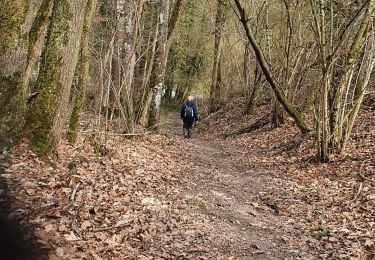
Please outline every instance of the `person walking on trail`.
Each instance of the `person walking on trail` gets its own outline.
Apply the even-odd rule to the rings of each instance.
[[[184,138],[191,138],[192,134],[192,129],[194,122],[198,121],[198,116],[197,107],[193,102],[193,96],[189,96],[186,103],[183,104],[181,108],[181,118],[183,121],[183,130]]]

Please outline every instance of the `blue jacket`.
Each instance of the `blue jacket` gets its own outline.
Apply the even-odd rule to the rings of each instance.
[[[181,113],[181,119],[185,122],[193,122],[198,120],[198,114],[196,105],[192,102],[190,101],[188,101],[182,105],[180,115]],[[186,106],[192,107],[193,109],[193,118],[189,118],[185,117],[185,110]]]

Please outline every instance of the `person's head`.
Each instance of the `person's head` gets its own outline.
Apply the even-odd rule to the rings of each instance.
[[[188,96],[187,100],[191,102],[192,101],[194,100],[194,97],[192,96]]]

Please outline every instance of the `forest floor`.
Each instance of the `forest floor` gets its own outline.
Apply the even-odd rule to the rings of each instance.
[[[181,124],[177,113],[169,113],[163,134],[127,138],[112,135],[104,149],[92,134],[83,135],[78,144],[74,147],[66,143],[60,145],[57,157],[39,158],[29,151],[26,144],[22,144],[10,152],[1,154],[0,183],[2,202],[8,201],[7,213],[31,229],[27,239],[35,238],[42,247],[49,250],[49,259],[374,259],[375,189],[370,179],[374,179],[375,157],[375,114],[373,110],[364,114],[354,132],[352,153],[336,158],[329,164],[313,163],[311,145],[289,122],[282,128],[271,130],[266,128],[250,133],[225,139],[222,134],[242,126],[238,121],[239,111],[228,108],[228,113],[201,123],[192,139],[182,139]],[[245,117],[242,123],[247,124],[253,120]],[[358,178],[359,170],[368,180]]]
[[[314,255],[310,251],[304,242],[309,239],[305,234],[288,226],[288,219],[279,215],[279,207],[267,197],[280,190],[278,181],[273,174],[266,170],[248,162],[246,149],[226,142],[216,138],[207,141],[196,136],[192,139],[186,140],[181,148],[185,153],[184,159],[190,162],[183,177],[182,192],[192,201],[188,213],[200,222],[208,230],[210,258],[231,259],[314,259]],[[178,114],[173,114],[169,121],[170,130],[165,133],[170,136],[177,135],[183,139],[180,119]]]

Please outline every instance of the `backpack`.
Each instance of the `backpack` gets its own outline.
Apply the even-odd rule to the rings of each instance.
[[[194,116],[194,112],[193,107],[191,107],[185,104],[185,118],[193,118]]]

